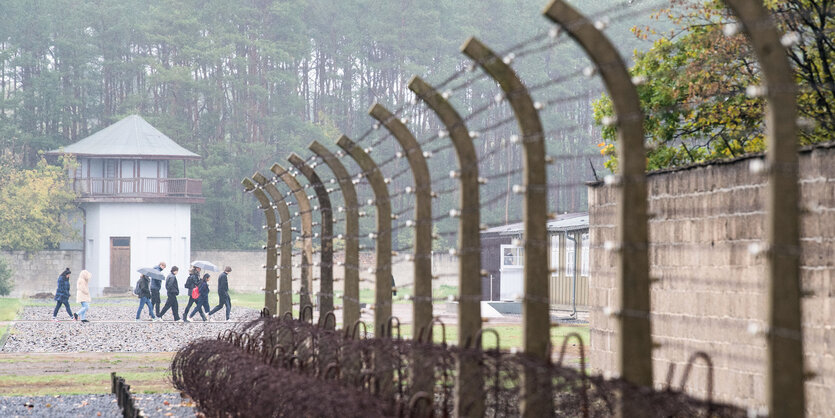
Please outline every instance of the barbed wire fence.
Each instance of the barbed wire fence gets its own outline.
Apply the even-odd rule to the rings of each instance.
[[[767,282],[731,282],[729,288],[753,287],[769,298],[767,319],[752,320],[755,315],[695,318],[650,309],[651,273],[661,275],[661,285],[674,280],[699,282],[699,275],[681,271],[650,271],[649,255],[674,246],[678,252],[723,258],[738,248],[649,241],[648,223],[680,216],[647,200],[644,119],[635,85],[618,53],[603,33],[610,24],[659,8],[667,2],[624,2],[585,17],[562,1],[555,0],[544,11],[555,25],[498,53],[472,37],[461,49],[471,61],[434,86],[415,76],[408,87],[416,94],[393,110],[377,104],[369,112],[375,122],[354,139],[342,135],[335,151],[314,141],[310,156],[292,154],[288,169],[276,163],[267,176],[258,173],[242,184],[256,196],[267,219],[265,310],[262,318],[212,340],[193,342],[176,355],[171,369],[175,387],[192,396],[202,410],[215,415],[318,415],[333,410],[350,416],[746,416],[768,414],[786,417],[804,410],[802,340],[799,316],[795,91],[788,66],[765,52],[783,49],[768,13],[753,1],[727,0],[740,26],[755,47],[767,84],[761,89],[769,103],[767,181],[770,199],[766,209],[753,209],[769,217],[766,239],[751,238],[748,264],[761,265]],[[592,150],[570,154],[555,144],[577,137],[583,122],[560,117],[557,108],[608,92],[616,115],[603,121],[617,129],[619,172],[603,177],[610,202],[596,206],[591,217],[608,223],[597,225],[589,251],[607,267],[594,272],[599,289],[616,289],[605,305],[590,307],[601,326],[591,336],[612,340],[609,359],[615,372],[604,375],[588,375],[584,364],[579,368],[563,366],[564,346],[555,351],[551,341],[548,220],[557,218],[562,204],[548,196],[566,197],[598,178],[593,166],[582,181],[565,181],[565,165],[581,166],[597,154]],[[523,347],[507,352],[499,350],[498,335],[485,328],[480,306],[484,273],[480,232],[492,227],[520,221],[524,230],[515,242],[524,249],[524,292],[519,297],[523,308]],[[768,376],[767,411],[720,404],[713,398],[713,368],[730,362],[760,365]],[[432,296],[432,281],[442,277],[431,270],[433,242],[457,242],[450,254],[458,258],[458,342],[447,344],[444,324],[432,316],[432,304],[446,299]],[[565,74],[529,77],[533,82],[524,84],[513,65],[552,53],[558,47],[579,46],[592,62]],[[711,350],[709,345],[652,337],[651,327],[699,326],[719,328],[737,337],[741,350]],[[676,351],[685,367],[676,388],[672,364],[664,385],[655,385],[652,350]],[[374,282],[373,327],[360,320],[359,281]],[[403,254],[414,266],[413,282],[391,286],[393,259]],[[392,315],[392,303],[405,299],[413,308],[412,336],[400,335],[400,320]],[[361,279],[359,251],[374,249],[374,267]],[[345,243],[341,265],[334,261],[334,239]],[[335,267],[342,267],[342,295],[335,291]],[[360,219],[375,214],[373,230],[360,229]],[[498,180],[507,184],[499,194],[482,186]],[[590,87],[579,95],[565,86],[582,82]],[[495,349],[483,349],[486,334],[495,334]],[[505,212],[502,219],[483,219],[483,212]],[[445,342],[433,344],[433,332],[440,328]],[[408,296],[392,296],[392,289],[410,289]],[[749,350],[765,337],[767,350]],[[342,331],[333,312],[342,311]],[[699,205],[707,213],[719,205]],[[494,87],[495,94],[473,94]],[[314,304],[320,309],[314,325]],[[783,375],[774,379],[779,364]]]

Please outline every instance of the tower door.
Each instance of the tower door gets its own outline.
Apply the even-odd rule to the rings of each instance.
[[[110,253],[110,287],[125,289],[130,289],[130,237],[110,237],[111,246]]]

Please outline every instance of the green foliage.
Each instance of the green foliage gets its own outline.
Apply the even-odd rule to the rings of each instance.
[[[0,258],[0,296],[5,296],[10,294],[13,289],[13,284],[11,278],[12,273],[5,259]],[[0,315],[0,320],[2,320],[3,315]]]
[[[75,195],[69,187],[67,172],[74,165],[71,160],[63,160],[63,168],[50,165],[42,158],[33,169],[17,169],[12,161],[7,159],[0,164],[4,167],[0,171],[0,249],[35,251],[56,246],[60,241],[75,238],[65,214],[75,207],[73,202]]]
[[[0,81],[0,133],[0,151],[11,151],[27,169],[37,166],[40,151],[67,146],[130,114],[138,114],[181,145],[204,158],[187,166],[184,175],[202,179],[206,204],[192,206],[192,242],[195,249],[224,248],[259,248],[264,242],[263,215],[250,195],[243,195],[240,180],[258,171],[265,173],[275,161],[284,163],[290,151],[306,156],[308,142],[317,139],[335,151],[333,142],[341,132],[355,139],[372,124],[366,110],[377,100],[393,111],[414,98],[406,82],[414,73],[436,85],[463,67],[467,59],[459,53],[459,45],[473,34],[499,52],[550,28],[540,14],[543,1],[417,0],[406,2],[338,2],[319,0],[164,0],[103,2],[88,0],[58,0],[34,3],[24,0],[6,0],[0,18]],[[536,91],[537,101],[562,95],[584,98],[544,108],[540,115],[549,131],[548,150],[553,155],[582,155],[593,153],[598,131],[593,130],[586,83],[569,82]],[[521,200],[511,197],[511,186],[520,182],[521,148],[509,146],[508,138],[519,132],[510,122],[483,134],[478,143],[480,153],[492,155],[483,162],[484,175],[507,172],[517,177],[482,185],[483,199],[507,193],[508,197],[484,206],[481,222],[514,222],[521,218]],[[528,85],[542,84],[589,65],[579,50],[560,47],[568,43],[544,38],[536,47],[541,51],[513,63]],[[498,91],[495,83],[482,81],[472,84],[451,99],[458,109],[473,109],[493,100]],[[566,159],[548,175],[572,186],[592,179],[589,158]],[[582,210],[585,206],[584,187],[564,187],[549,193],[555,211]],[[418,138],[427,138],[442,129],[437,118],[420,106],[410,117],[410,127]],[[498,105],[467,121],[474,130],[510,116],[509,107]],[[458,163],[450,149],[430,159],[431,171],[445,174]],[[433,212],[439,215],[459,206],[458,195],[447,193],[435,198]],[[380,162],[399,149],[395,141],[384,141],[371,156]],[[587,0],[582,6],[590,12],[606,9],[619,0]],[[446,219],[437,223],[442,237],[451,237],[457,221]],[[392,179],[393,192],[413,184],[409,175]],[[395,212],[414,204],[408,196],[393,197]],[[373,207],[361,221],[361,231],[374,229]],[[409,234],[397,232],[398,248],[408,246]],[[373,197],[364,185],[357,188],[363,202]],[[642,41],[628,38],[621,46],[629,51]],[[390,164],[385,170],[404,170],[404,160]],[[456,244],[450,240],[437,243],[443,250]],[[349,171],[356,173],[358,168],[346,160]],[[325,168],[320,174],[326,181],[330,174]],[[334,192],[334,208],[342,197]],[[493,152],[505,146],[508,152]]]
[[[678,29],[668,34],[660,34],[648,28],[634,28],[638,37],[659,36],[648,51],[635,53],[635,63],[631,70],[633,77],[642,81],[637,87],[645,118],[644,126],[649,146],[647,166],[651,170],[731,157],[764,150],[764,100],[756,95],[745,94],[747,88],[761,84],[761,73],[748,41],[743,34],[726,35],[722,29],[732,20],[720,2],[712,0],[690,6],[674,2],[675,7],[657,13],[671,17]],[[827,57],[833,53],[833,31],[822,30],[824,24],[818,20],[832,21],[831,12],[815,17],[811,11],[819,8],[835,11],[827,2],[805,1],[774,1],[770,6],[775,10],[783,29],[801,34],[801,41],[788,50],[801,90],[799,101],[800,113],[816,122],[814,129],[801,131],[801,143],[808,143],[832,140],[835,120],[830,109],[835,108],[835,98],[826,75],[830,66]],[[604,165],[614,171],[618,167],[614,146],[616,135],[613,127],[605,125],[602,129],[603,142],[598,145],[602,154],[610,158]],[[601,125],[613,112],[611,100],[604,96],[594,104],[595,121]],[[821,39],[822,43],[814,44],[811,39]],[[816,51],[813,45],[822,47]]]
[[[22,304],[20,299],[16,298],[2,297],[4,298],[0,298],[0,321],[11,321],[15,319],[21,309]]]

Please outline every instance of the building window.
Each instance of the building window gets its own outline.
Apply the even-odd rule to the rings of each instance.
[[[560,257],[559,259],[560,247],[560,238],[561,234],[555,233],[550,235],[550,259],[549,264],[552,271],[551,275],[559,275],[559,265]]]
[[[568,277],[572,277],[575,273],[575,265],[577,260],[575,260],[575,245],[576,237],[574,233],[570,233],[566,232],[566,248],[565,255],[566,253],[565,264],[565,275]]]
[[[112,240],[112,246],[117,247],[130,247],[130,238],[128,237],[113,237]]]
[[[524,255],[524,248],[522,247],[509,246],[503,245],[502,248],[502,267],[522,267],[524,264],[523,253]]]
[[[103,168],[103,176],[101,177],[108,178],[113,178],[117,177],[118,160],[112,159],[108,159],[104,161]]]
[[[581,276],[589,276],[590,272],[590,250],[590,237],[588,232],[582,234],[582,238],[581,241],[582,245],[581,258]]]

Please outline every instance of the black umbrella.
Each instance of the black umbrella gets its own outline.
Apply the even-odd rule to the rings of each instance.
[[[139,268],[138,272],[144,275],[149,277],[150,279],[159,280],[164,280],[164,275],[159,271],[154,268]]]

